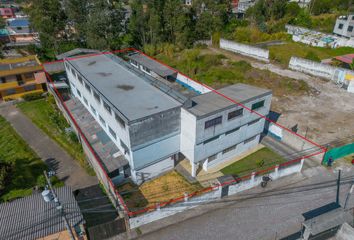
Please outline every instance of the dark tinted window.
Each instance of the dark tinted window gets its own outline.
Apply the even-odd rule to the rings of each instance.
[[[217,117],[213,119],[209,120],[205,122],[205,129],[209,128],[222,123],[222,116],[218,116],[220,117]]]
[[[264,106],[265,101],[264,100],[253,104],[252,105],[251,109],[254,110],[258,109]]]
[[[235,118],[239,116],[242,116],[243,114],[243,110],[242,108],[237,110],[236,110],[228,113],[228,120],[234,119]]]

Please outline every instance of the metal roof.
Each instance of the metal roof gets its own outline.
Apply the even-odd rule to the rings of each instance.
[[[149,82],[143,78],[147,77],[143,74],[140,74],[129,68],[134,68],[121,59],[112,54],[101,54],[99,55],[69,60],[68,61],[100,94],[104,96],[106,103],[107,101],[130,121],[132,121],[174,108],[181,106],[181,103],[180,103],[157,88],[148,83]]]
[[[56,208],[56,203],[52,202],[45,202],[40,193],[35,193],[30,196],[22,198],[6,203],[0,204],[0,240],[29,240],[41,238],[53,234],[63,231],[66,229],[60,214]],[[84,220],[70,187],[65,186],[60,188],[55,189],[58,197],[60,200],[65,210],[66,216],[71,226],[75,226],[84,223]]]
[[[192,98],[193,106],[187,110],[198,117],[211,115],[224,109],[235,105],[235,103],[224,97],[219,94],[224,95],[239,103],[245,103],[271,94],[272,92],[271,90],[265,89],[260,88],[249,85],[243,84],[236,84],[229,86],[216,90],[221,94],[215,92],[209,92]]]
[[[133,53],[135,54],[128,55],[128,58],[135,61],[139,64],[144,66],[162,77],[165,77],[176,74],[177,72],[153,59],[148,57],[143,54],[137,53]]]
[[[57,59],[59,60],[70,57],[81,55],[97,53],[100,53],[100,51],[92,49],[79,48],[75,48],[75,49],[65,52],[56,56]]]
[[[8,21],[9,26],[12,27],[28,27],[29,25],[30,24],[28,19],[15,19]]]
[[[340,61],[348,64],[352,64],[354,59],[354,54],[346,54],[348,55],[344,55],[335,57],[335,59],[339,60]]]

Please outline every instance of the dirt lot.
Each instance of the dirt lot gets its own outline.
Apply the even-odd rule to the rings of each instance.
[[[354,93],[349,93],[345,90],[341,89],[331,82],[286,69],[283,69],[271,63],[267,64],[256,61],[249,58],[238,55],[222,50],[212,48],[210,52],[218,54],[222,54],[231,59],[236,60],[246,60],[255,68],[266,69],[281,76],[306,81],[312,90],[306,94],[288,96],[286,95],[273,97],[272,106],[272,110],[281,114],[278,122],[284,126],[291,127],[297,124],[299,129],[298,134],[305,135],[307,130],[307,137],[312,140],[318,143],[323,144],[336,140],[346,138],[354,135]]]

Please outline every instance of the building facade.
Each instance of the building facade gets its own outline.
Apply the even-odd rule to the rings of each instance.
[[[345,16],[341,16],[337,18],[336,23],[334,28],[333,33],[340,36],[348,38],[354,37],[354,14],[352,14]]]
[[[162,67],[158,67],[146,59],[139,61],[136,57],[130,59],[130,64],[112,54],[102,54],[96,56],[67,60],[64,63],[73,96],[81,102],[100,125],[123,154],[128,161],[132,180],[138,184],[169,170],[173,169],[181,153],[189,160],[192,166],[192,176],[195,176],[196,167],[201,166],[206,170],[247,150],[258,145],[260,134],[264,128],[264,119],[258,115],[244,109],[214,92],[202,94],[187,92],[185,87],[177,87],[178,83],[170,83],[177,72],[171,70],[167,77],[167,70]],[[220,89],[220,92],[251,109],[264,115],[268,114],[272,95],[271,91],[242,84],[238,84]]]
[[[4,59],[0,60],[0,99],[5,101],[14,99],[22,97],[24,95],[31,93],[41,93],[46,91],[46,78],[44,73],[40,62],[36,56],[32,55],[27,57],[8,59]]]

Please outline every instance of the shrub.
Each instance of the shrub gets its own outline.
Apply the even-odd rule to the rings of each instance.
[[[42,93],[29,93],[22,96],[22,98],[26,101],[31,101],[43,98],[44,97]]]
[[[315,52],[311,51],[310,51],[306,54],[305,58],[313,61],[320,62],[321,60]]]

